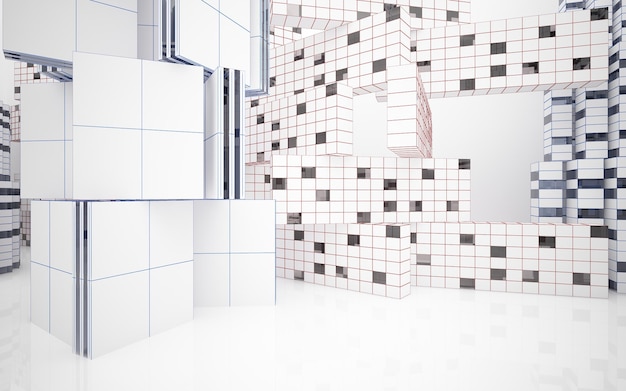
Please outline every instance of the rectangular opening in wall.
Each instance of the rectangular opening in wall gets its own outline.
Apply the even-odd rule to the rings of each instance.
[[[522,270],[522,281],[525,282],[539,282],[539,273],[538,271],[530,270]]]
[[[384,179],[384,190],[397,190],[397,183],[396,179]]]
[[[573,285],[590,285],[590,273],[573,273]]]
[[[469,278],[460,278],[460,288],[475,289],[475,279]]]
[[[462,170],[469,170],[471,167],[471,160],[469,159],[459,159],[458,166],[459,169]]]
[[[539,29],[539,38],[544,38],[555,37],[556,33],[556,29],[555,25],[549,25],[547,26],[540,26]]]
[[[314,273],[317,274],[325,274],[325,264],[318,263],[314,263]]]
[[[272,131],[275,131],[280,129],[280,122],[278,121],[272,123]]]
[[[355,31],[357,32],[349,33],[347,38],[348,42],[348,45],[356,44],[356,43],[360,42],[360,31]]]
[[[446,210],[449,211],[459,211],[459,201],[446,201]]]
[[[321,74],[319,75],[315,75],[314,78],[314,86],[317,86],[325,84],[325,74]]]
[[[430,72],[431,70],[431,61],[418,61],[417,63],[418,71],[421,72]]]
[[[384,212],[396,212],[397,210],[397,202],[395,201],[384,201]]]
[[[459,12],[457,11],[452,11],[448,10],[446,13],[446,20],[449,21],[455,22],[459,22]]]
[[[492,55],[497,54],[501,54],[506,53],[506,42],[498,42],[496,43],[491,43],[491,48],[490,46],[491,51],[490,52]]]
[[[287,213],[287,224],[302,224],[302,214],[300,213]]]
[[[316,145],[322,144],[326,143],[326,132],[320,132],[316,133]]]
[[[374,73],[384,71],[386,70],[386,59],[384,58],[382,59],[373,61],[372,64],[372,73]]]
[[[400,226],[396,226],[388,225],[386,227],[386,237],[391,238],[400,238]]]
[[[330,201],[330,190],[316,190],[316,201]]]
[[[421,212],[422,210],[422,201],[409,201],[409,211],[412,212]]]
[[[435,175],[434,174],[434,169],[422,169],[422,179],[430,179],[428,180],[434,179]]]
[[[573,70],[580,70],[589,69],[591,68],[590,63],[590,57],[585,57],[583,58],[574,58],[573,61]]]
[[[346,80],[348,76],[348,68],[344,68],[336,71],[336,81],[339,81]]]
[[[506,247],[504,246],[491,246],[490,249],[490,256],[493,258],[506,258]]]
[[[348,268],[347,267],[337,266],[336,267],[336,277],[344,278],[348,278],[347,273]]]
[[[371,221],[371,213],[369,212],[357,212],[357,223],[370,223]]]
[[[386,273],[382,272],[378,272],[374,271],[373,274],[373,283],[385,285],[386,283]]]
[[[475,79],[463,79],[461,80],[460,81],[460,90],[462,91],[471,90],[475,90]]]
[[[371,169],[369,168],[357,168],[357,179],[370,179],[371,177]]]
[[[297,105],[297,115],[305,114],[306,112],[306,102],[298,104]]]
[[[314,242],[314,252],[317,253],[325,253],[325,243],[319,242]]]
[[[328,84],[326,87],[326,97],[329,97],[337,94],[337,83],[331,83],[333,84]]]
[[[304,272],[299,270],[295,270],[294,273],[294,280],[304,280]]]
[[[431,265],[431,255],[429,254],[418,254],[420,253],[416,254],[416,264],[419,265]]]
[[[391,21],[399,19],[401,10],[397,5],[394,5],[394,7],[386,10],[386,22],[391,22]]]
[[[494,65],[496,66],[491,66],[491,77],[497,77],[506,76],[506,70],[507,66],[505,65]]]
[[[280,141],[273,141],[271,145],[272,149],[272,151],[280,150]]]
[[[553,236],[539,236],[538,241],[538,246],[541,248],[556,248],[556,238]]]
[[[410,6],[409,9],[409,13],[411,17],[416,18],[422,18],[422,7]]]
[[[357,11],[357,20],[360,20],[368,17],[372,14],[368,12]]]
[[[288,148],[293,148],[297,147],[297,137],[289,137],[288,140]]]
[[[492,269],[494,268],[490,269],[490,279],[493,280],[506,280],[506,269]]]
[[[294,61],[298,61],[303,59],[304,57],[304,49],[296,49],[294,53]]]
[[[319,65],[324,63],[325,61],[325,53],[319,53],[314,55],[314,65]]]
[[[272,181],[272,190],[286,190],[286,178],[273,178]]]
[[[586,91],[585,98],[588,100],[603,99],[607,99],[608,97],[608,91],[606,90],[601,90],[599,91]]]
[[[301,177],[304,178],[316,178],[316,167],[302,167],[301,170]]]
[[[265,184],[269,184],[271,183],[271,179],[270,175],[264,175],[264,182]]]
[[[261,115],[257,115],[257,117],[256,121],[257,125],[259,124],[263,124],[264,122],[264,114],[259,114]]]
[[[348,234],[347,239],[347,245],[350,246],[359,246],[360,244],[360,235],[356,235]]]
[[[475,43],[475,35],[473,34],[469,34],[465,35],[461,35],[460,38],[460,45],[461,47],[468,46],[473,46]]]
[[[303,241],[304,239],[304,231],[300,230],[294,230],[294,240],[299,241]]]
[[[411,232],[410,235],[410,243],[412,244],[416,244],[417,242],[417,233],[415,232]]]
[[[591,226],[591,237],[594,238],[608,238],[608,227],[603,225],[604,226]]]
[[[257,154],[257,160],[255,161],[260,162],[266,161],[265,160],[264,152],[260,152],[258,153]]]
[[[604,216],[604,210],[602,209],[578,209],[578,218],[595,219],[602,219]]]
[[[539,63],[537,62],[530,62],[526,63],[522,63],[522,74],[535,74],[539,73]]]
[[[460,234],[460,244],[463,245],[474,245],[475,243],[475,239],[474,234]]]

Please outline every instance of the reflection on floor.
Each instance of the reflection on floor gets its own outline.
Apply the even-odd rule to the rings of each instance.
[[[195,309],[195,321],[91,361],[75,356],[68,346],[29,323],[29,272],[27,247],[23,252],[23,267],[14,272],[0,276],[0,390],[244,390],[559,390],[626,390],[626,296],[611,292],[608,300],[413,287],[412,295],[402,300],[367,295],[290,280],[277,279],[277,307]]]

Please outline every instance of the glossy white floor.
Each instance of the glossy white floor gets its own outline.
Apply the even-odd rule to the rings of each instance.
[[[411,296],[400,301],[281,279],[277,281],[277,307],[196,309],[194,321],[170,331],[91,361],[75,356],[69,347],[29,323],[29,267],[25,261],[22,269],[0,276],[0,390],[289,390],[622,390],[626,389],[626,295],[610,294],[609,300],[572,298],[424,288],[413,288]],[[23,259],[30,253],[25,248]]]

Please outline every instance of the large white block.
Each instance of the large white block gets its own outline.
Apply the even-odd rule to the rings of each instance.
[[[149,61],[142,61],[142,128],[150,130],[160,130],[181,131],[199,133],[203,133],[204,113],[204,77],[203,68],[192,66]]]
[[[5,0],[3,6],[3,50],[29,54],[47,58],[59,59],[68,63],[72,61],[72,52],[75,48],[75,35],[74,12],[75,0],[42,1],[38,0]]]
[[[50,204],[50,228],[49,232],[50,244],[50,266],[56,269],[62,270],[71,275],[75,272],[76,242],[76,204],[72,202],[52,201]]]
[[[91,237],[90,245],[91,271],[91,279],[99,279],[149,269],[149,202],[136,202],[94,202],[90,204],[90,225],[89,230]]]
[[[193,300],[195,306],[229,306],[230,297],[229,254],[194,254],[194,279],[193,284],[194,295]]]
[[[230,303],[234,306],[261,305],[275,305],[275,255],[273,254],[231,254],[230,267]]]
[[[141,131],[132,129],[94,128],[90,127],[74,127],[73,156],[73,198],[78,199],[141,199]]]
[[[141,61],[136,59],[107,56],[76,52],[74,56],[73,74],[74,94],[74,108],[73,121],[74,125],[88,126],[126,128],[141,129]]]
[[[72,87],[72,83],[43,83],[39,84],[24,84],[20,86],[20,95],[21,141],[49,141],[54,140],[59,141],[65,139],[65,130],[66,122],[65,113],[66,99],[65,95],[67,91],[71,93]],[[66,120],[71,125],[72,118],[70,117]],[[68,103],[71,105],[71,99]]]
[[[89,282],[89,294],[91,306],[90,320],[91,332],[91,338],[90,347],[92,359],[142,339],[149,336],[149,271],[145,271]]]
[[[83,52],[112,55],[133,58],[137,58],[137,7],[136,2],[126,0],[120,1],[105,1],[77,0],[76,5],[76,50]]]
[[[34,262],[49,266],[49,257],[50,249],[49,245],[50,241],[49,230],[50,207],[48,201],[39,201],[33,200],[31,203],[31,261]]]
[[[205,253],[228,253],[230,248],[229,239],[229,200],[202,200],[200,201],[194,201],[194,254]]]
[[[231,0],[229,1],[220,2],[220,12],[229,18],[241,27],[246,30],[250,31],[250,16],[251,18],[250,6],[251,0]]]
[[[219,26],[220,18],[218,11],[202,0],[176,0],[177,10],[177,21],[176,51],[177,55],[199,65],[215,70],[219,64],[220,42],[220,30]],[[200,41],[198,37],[204,37]]]
[[[30,267],[30,319],[33,324],[49,332],[49,323],[50,315],[49,310],[50,284],[49,268],[35,263],[31,262]]]
[[[75,300],[74,293],[74,279],[71,274],[56,270],[50,268],[50,291],[49,295],[50,305],[49,315],[50,321],[50,333],[64,342],[71,345],[74,334],[74,321],[75,317],[74,304]]]
[[[141,198],[146,199],[198,199],[203,197],[204,187],[203,178],[204,174],[203,169],[204,151],[203,146],[203,136],[201,132],[193,133],[157,131],[143,131],[142,164],[142,180],[143,190]]]
[[[193,319],[193,262],[191,261],[150,270],[150,336],[161,332]]]
[[[230,202],[230,244],[231,252],[236,253],[244,253],[275,252],[275,200],[234,200]]]
[[[183,262],[189,261],[193,259],[193,201],[152,201],[150,204],[149,223],[150,229],[150,267],[153,268]]]
[[[250,35],[249,31],[243,28],[231,20],[224,16],[220,16],[220,66],[226,68],[237,69],[243,71],[245,76],[249,75],[250,59]],[[249,80],[245,83],[249,85]]]
[[[35,198],[62,199],[66,197],[65,178],[66,167],[65,148],[66,143],[62,141],[26,141],[21,143],[21,196],[24,198]]]

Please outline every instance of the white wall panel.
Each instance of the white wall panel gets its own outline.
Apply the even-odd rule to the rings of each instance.
[[[50,289],[49,293],[50,307],[50,333],[70,346],[74,335],[74,280],[71,274],[65,273],[61,271],[50,269]]]
[[[30,319],[33,324],[49,332],[49,268],[35,263],[31,263],[30,268]]]
[[[49,264],[49,201],[39,201],[33,200],[31,203],[31,261],[39,263],[48,266]]]
[[[229,306],[230,287],[229,262],[229,254],[194,254],[194,294],[193,296],[194,306]]]
[[[229,253],[229,201],[225,200],[208,200],[206,201],[194,201],[194,254],[203,253]]]
[[[193,279],[194,267],[193,262],[189,261],[181,264],[173,265],[150,270],[150,336],[161,332],[193,319]]]
[[[275,305],[275,256],[272,252],[271,254],[231,254],[230,269],[230,301],[232,306],[263,305]]]
[[[275,201],[271,200],[233,200],[230,204],[230,240],[231,252],[237,253],[256,252],[275,252]]]
[[[76,0],[76,51],[132,58],[137,58],[137,3],[129,0],[106,1]]]
[[[75,203],[71,202],[50,202],[50,228],[49,232],[50,242],[50,266],[71,274],[74,272],[76,251],[76,210]]]
[[[150,202],[149,225],[150,223],[150,267],[153,268],[176,263],[189,261],[193,259],[193,201],[166,201],[164,202]]]

